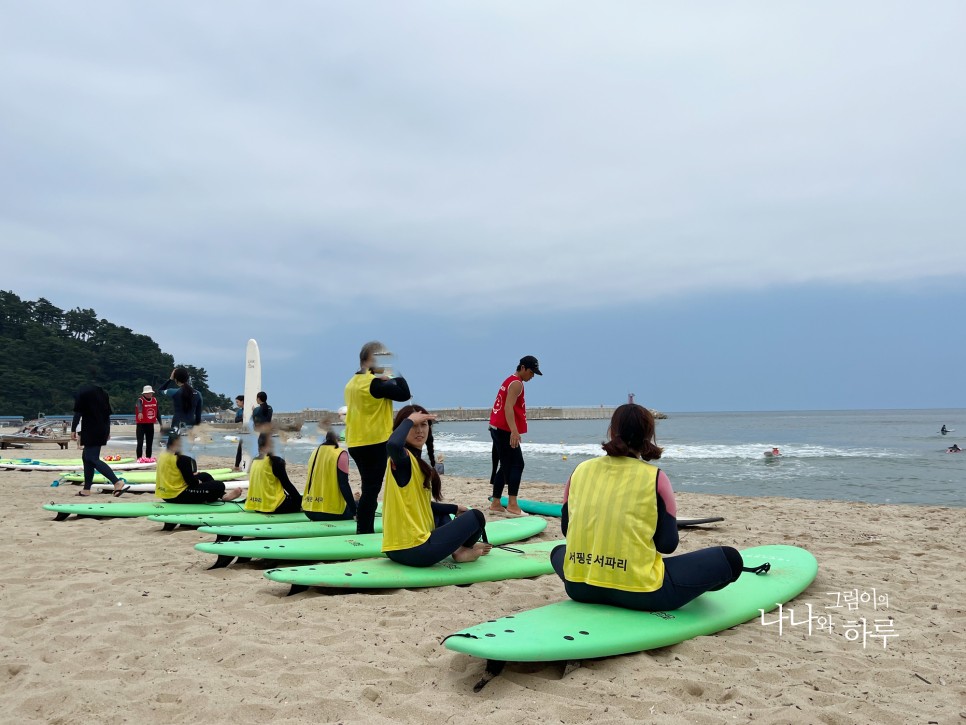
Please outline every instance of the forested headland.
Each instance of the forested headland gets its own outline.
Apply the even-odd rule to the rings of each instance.
[[[74,394],[84,383],[95,382],[109,392],[116,414],[133,412],[134,404],[144,385],[148,384],[157,389],[169,376],[176,364],[173,356],[164,352],[150,337],[99,318],[93,309],[61,310],[43,297],[35,301],[23,300],[12,292],[0,291],[0,414],[34,418],[41,412],[52,416],[72,411]],[[203,368],[180,362],[191,374],[193,386],[202,393],[207,411],[228,408],[232,401],[208,388],[208,372]],[[171,401],[161,395],[162,413],[171,414]]]

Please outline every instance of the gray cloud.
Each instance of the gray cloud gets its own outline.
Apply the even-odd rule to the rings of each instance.
[[[147,9],[140,4],[47,2],[9,6],[0,36],[0,237],[6,262],[22,271],[13,288],[34,295],[70,279],[111,277],[84,294],[105,313],[158,315],[156,300],[171,300],[222,330],[243,331],[272,319],[295,328],[319,321],[312,309],[330,308],[342,315],[418,303],[415,282],[455,315],[540,299],[542,307],[563,309],[692,293],[817,281],[850,284],[966,275],[963,193],[966,52],[959,36],[965,17],[961,3],[678,4],[659,8],[632,3],[347,4],[171,3]],[[166,260],[148,295],[127,268],[145,260]],[[259,302],[240,311],[238,292],[255,286]],[[177,271],[186,255],[198,271],[197,277]]]

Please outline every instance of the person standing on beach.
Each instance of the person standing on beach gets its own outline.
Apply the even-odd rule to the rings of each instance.
[[[378,341],[372,341],[363,346],[359,354],[360,368],[345,386],[345,402],[347,409],[345,427],[348,452],[359,470],[361,481],[361,493],[357,513],[357,534],[373,533],[378,496],[382,488],[387,462],[386,442],[393,430],[393,401],[406,402],[412,397],[407,381],[401,377],[390,378],[380,361],[388,355],[387,348]]]
[[[190,385],[190,377],[188,371],[182,367],[173,369],[170,377],[161,387],[158,392],[172,398],[174,411],[171,426],[171,431],[178,432],[182,435],[193,426],[200,424],[203,404],[202,395]]]
[[[235,416],[234,423],[240,426],[244,421],[244,394],[235,396]],[[243,444],[241,434],[239,437],[233,469],[235,472],[240,471],[243,453]]]
[[[492,453],[493,466],[491,476],[492,497],[490,510],[517,516],[524,515],[517,502],[519,489],[525,464],[520,439],[528,431],[527,424],[524,385],[538,375],[542,375],[537,358],[531,355],[521,358],[515,372],[505,379],[498,392],[490,415],[489,430],[493,444]],[[505,487],[508,495],[508,503],[506,508],[500,503]]]
[[[256,396],[257,404],[252,413],[252,421],[256,432],[263,430],[267,427],[270,428],[273,417],[273,408],[267,403],[267,392],[261,391]]]
[[[734,547],[715,546],[664,559],[661,555],[673,553],[679,544],[674,493],[665,473],[649,462],[660,458],[663,451],[656,445],[654,416],[639,404],[621,404],[613,414],[603,448],[606,455],[579,464],[565,487],[561,524],[567,543],[553,549],[550,556],[552,566],[564,583],[567,595],[573,600],[641,611],[667,611],[677,609],[705,592],[719,590],[736,581],[745,569],[741,555]]]
[[[158,424],[160,429],[160,419],[158,413],[158,402],[153,389],[150,385],[145,385],[135,405],[136,435],[136,455],[138,459],[152,457],[152,452],[154,433],[154,425]]]
[[[101,448],[109,442],[112,410],[108,393],[102,388],[94,384],[89,384],[80,388],[75,397],[74,412],[71,430],[71,439],[76,441],[78,437],[77,428],[81,426],[80,443],[83,448],[82,458],[84,473],[83,489],[76,495],[87,496],[91,494],[95,471],[100,473],[114,485],[114,497],[120,496],[126,489],[108,464],[100,458]]]

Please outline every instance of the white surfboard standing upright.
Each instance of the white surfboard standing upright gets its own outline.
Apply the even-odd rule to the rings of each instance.
[[[243,446],[242,469],[248,472],[253,457],[257,455],[257,438],[254,434],[254,427],[252,419],[252,411],[257,404],[256,397],[262,387],[260,353],[257,341],[249,338],[246,349],[246,360],[244,394],[245,398],[243,416]]]

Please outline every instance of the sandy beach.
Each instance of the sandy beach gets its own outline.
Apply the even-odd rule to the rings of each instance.
[[[725,516],[725,523],[682,534],[681,553],[710,545],[792,544],[808,548],[819,559],[819,577],[792,605],[801,619],[809,602],[817,612],[836,602],[834,594],[856,590],[888,596],[888,607],[831,610],[836,625],[847,620],[893,618],[895,638],[851,642],[842,628],[807,634],[802,625],[778,631],[757,621],[656,651],[592,661],[563,677],[563,665],[512,664],[479,694],[471,692],[484,663],[441,647],[440,638],[467,625],[563,599],[562,586],[552,577],[436,589],[333,594],[315,590],[286,599],[287,588],[263,579],[264,561],[207,572],[211,559],[191,547],[210,537],[188,529],[162,533],[161,525],[137,519],[55,521],[39,507],[48,501],[77,502],[75,486],[50,487],[51,475],[2,471],[2,553],[10,568],[0,584],[1,721],[10,723],[255,722],[599,722],[649,721],[675,723],[966,723],[963,665],[966,595],[962,538],[965,509],[679,494],[679,516]],[[485,481],[446,476],[443,491],[449,501],[479,506],[487,494]],[[526,497],[559,501],[561,486],[526,482]],[[62,452],[36,449],[29,454],[46,458],[78,456],[76,449]],[[541,539],[560,538],[559,522],[553,519]],[[292,467],[292,478],[301,488],[305,467]],[[202,458],[202,466],[225,466],[225,459]]]

